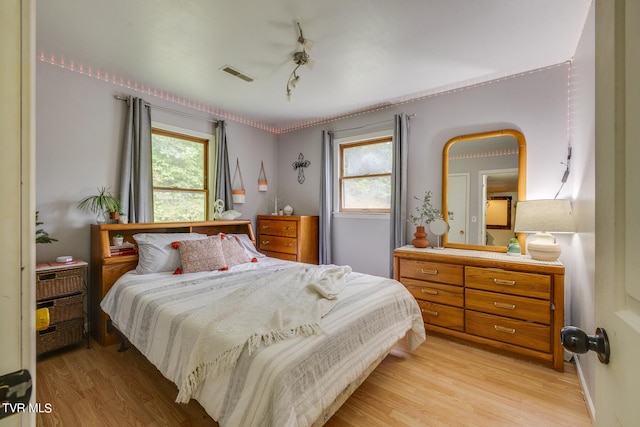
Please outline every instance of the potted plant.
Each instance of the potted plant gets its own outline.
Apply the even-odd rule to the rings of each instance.
[[[442,212],[438,209],[433,207],[432,202],[431,204],[432,191],[428,191],[426,191],[422,199],[421,199],[414,195],[414,199],[421,201],[421,205],[418,205],[415,210],[416,214],[409,214],[409,221],[416,226],[415,239],[411,242],[415,247],[424,248],[428,247],[430,243],[427,238],[425,227],[436,219],[443,218]],[[453,212],[448,212],[449,219],[453,219]]]
[[[41,243],[52,243],[58,240],[52,237],[42,228],[37,228],[38,226],[43,225],[43,222],[39,221],[38,216],[40,211],[36,211],[36,244]]]
[[[106,187],[98,188],[98,194],[86,197],[78,203],[78,208],[83,210],[90,211],[97,214],[97,223],[99,224],[107,222],[106,216],[112,212],[120,212],[121,208],[120,200],[116,197],[106,188]]]
[[[112,237],[112,246],[120,246],[122,245],[124,241],[124,237],[120,234],[117,234]]]

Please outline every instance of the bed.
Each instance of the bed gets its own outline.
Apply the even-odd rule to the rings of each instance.
[[[222,426],[307,426],[324,424],[401,338],[405,337],[413,350],[425,339],[424,323],[417,302],[402,285],[394,280],[357,273],[345,266],[315,266],[270,258],[256,252],[249,223],[245,233],[217,233],[217,227],[208,227],[205,237],[193,237],[194,242],[180,240],[181,261],[190,260],[186,247],[206,244],[210,241],[236,242],[242,249],[244,262],[218,268],[185,273],[179,270],[140,273],[143,255],[141,246],[136,269],[122,273],[105,294],[99,305],[117,329],[178,388],[176,402],[186,402],[193,398]],[[131,237],[156,230],[126,229]],[[173,237],[166,227],[157,231],[159,236]],[[108,235],[119,232],[108,229]],[[186,230],[176,225],[175,230]]]

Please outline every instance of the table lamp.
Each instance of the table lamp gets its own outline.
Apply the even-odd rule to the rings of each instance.
[[[531,200],[518,202],[516,208],[515,233],[536,233],[527,244],[527,251],[533,259],[545,261],[556,261],[561,253],[561,247],[550,233],[575,233],[575,227],[570,200],[555,200]]]

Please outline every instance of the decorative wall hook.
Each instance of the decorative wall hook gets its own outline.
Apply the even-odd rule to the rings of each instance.
[[[310,165],[310,161],[308,160],[304,160],[304,156],[301,152],[298,157],[298,160],[293,163],[292,165],[294,169],[298,171],[298,181],[301,185],[305,180],[304,171],[303,167],[304,169]]]

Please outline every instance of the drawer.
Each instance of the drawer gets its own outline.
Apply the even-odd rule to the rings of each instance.
[[[463,307],[464,303],[463,287],[436,283],[415,280],[413,279],[403,279],[402,282],[405,286],[416,299],[434,302],[459,307]]]
[[[288,237],[297,237],[297,222],[295,221],[274,220],[264,219],[258,219],[258,233],[261,235],[268,235]]]
[[[290,261],[297,261],[297,255],[295,254],[289,254],[277,252],[275,252],[263,250],[264,251],[260,251],[265,255],[269,257]]]
[[[550,334],[550,327],[534,323],[518,320],[467,310],[465,313],[466,331],[467,333],[536,350],[548,353],[551,351]]]
[[[551,313],[550,301],[548,301],[505,294],[501,294],[470,289],[466,289],[466,308],[472,310],[529,321],[550,325]]]
[[[297,251],[297,242],[295,238],[283,237],[268,235],[260,235],[258,242],[258,249],[262,251],[271,251],[292,254],[296,255]]]
[[[545,299],[549,299],[551,292],[551,278],[549,275],[517,272],[499,269],[469,267],[465,268],[466,287],[502,293]]]
[[[408,259],[400,258],[400,275],[401,279],[406,278],[451,284],[452,285],[462,286],[464,266]]]
[[[83,317],[84,293],[75,295],[54,299],[37,303],[37,308],[48,308],[49,312],[50,324],[55,324],[64,321]]]
[[[36,351],[37,355],[73,344],[82,341],[84,338],[84,320],[80,318],[56,324],[43,331],[36,332]]]
[[[460,331],[464,331],[464,310],[460,308],[428,302],[429,301],[417,300],[422,313],[423,321],[426,323],[443,327]]]
[[[67,294],[71,294],[84,291],[85,284],[84,281],[84,267],[80,268],[39,272],[36,275],[36,299],[39,300]]]

